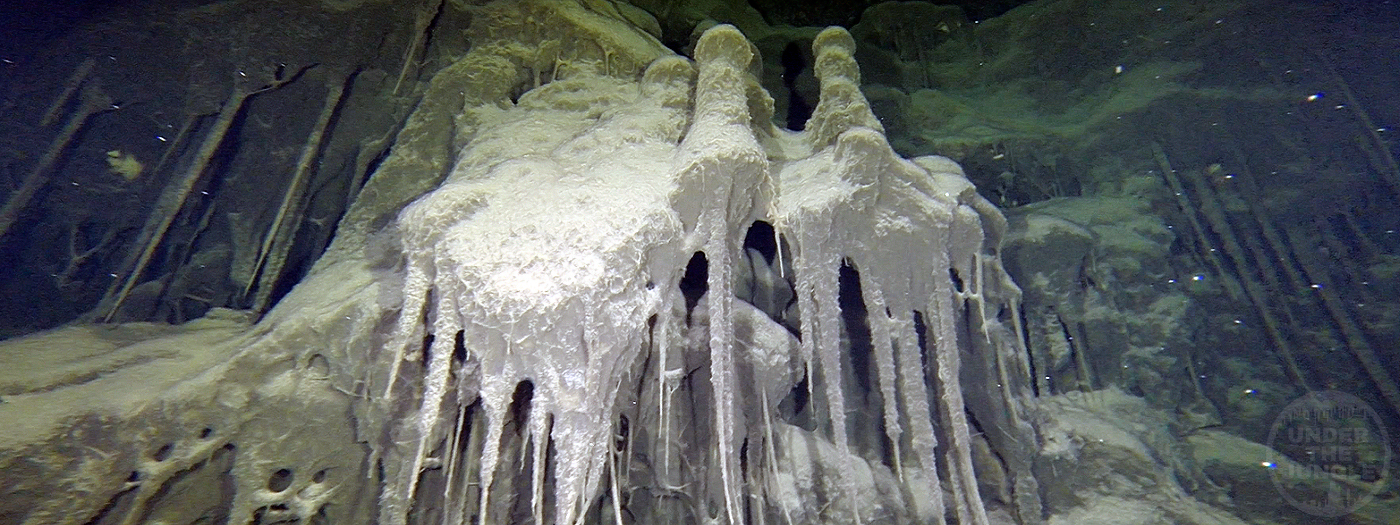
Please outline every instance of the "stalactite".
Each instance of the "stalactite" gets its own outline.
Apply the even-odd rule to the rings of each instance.
[[[442,500],[445,505],[451,505],[456,499],[455,489],[458,483],[457,471],[460,460],[458,456],[467,420],[469,405],[465,403],[459,403],[454,427],[444,452],[443,467],[446,471],[445,481]],[[454,516],[451,509],[443,510],[443,523],[461,523],[461,516]]]
[[[524,0],[481,7],[475,33],[491,34],[499,23],[514,24],[435,77],[388,155],[337,228],[336,241],[303,281],[253,326],[228,327],[237,356],[222,368],[189,384],[219,386],[179,410],[228,406],[217,426],[156,452],[110,500],[110,519],[85,508],[83,520],[136,523],[184,472],[225,453],[229,466],[200,476],[229,476],[230,522],[371,522],[383,525],[463,525],[467,523],[865,523],[988,523],[971,462],[970,416],[1003,441],[1035,442],[1015,406],[1028,377],[1016,377],[1017,341],[989,316],[1016,295],[996,256],[1000,212],[985,206],[954,162],[938,157],[903,159],[890,146],[860,89],[852,36],[834,27],[813,40],[821,99],[804,133],[774,127],[772,98],[760,87],[756,47],[730,25],[711,28],[696,43],[695,60],[674,56],[645,31],[574,2]],[[111,314],[153,261],[174,221],[227,142],[249,97],[297,78],[252,76],[236,86],[161,197],[98,314]],[[252,250],[238,283],[261,298],[277,280],[282,241],[298,221],[310,171],[348,88],[343,82],[329,92],[269,231],[240,237]],[[526,26],[601,44],[610,77],[580,65],[537,86],[523,73],[515,87],[497,77],[520,71],[540,42],[517,42]],[[332,443],[326,457],[304,457],[307,443]],[[1016,515],[1040,517],[1045,509],[1029,498]],[[255,391],[238,379],[251,375],[267,380]],[[951,274],[968,279],[955,291]]]
[[[951,438],[948,463],[955,472],[952,476],[955,495],[959,495],[958,508],[959,522],[987,525],[988,521],[972,469],[970,437],[960,381],[960,361],[955,322],[956,308],[952,303],[955,293],[947,279],[934,279],[933,292],[928,309],[934,321],[927,327],[931,330],[930,344],[937,356],[937,365],[940,411]],[[936,250],[932,253],[934,268],[953,268],[955,263],[946,251]],[[941,246],[946,244],[935,236],[934,245]],[[954,215],[952,222],[967,220]]]
[[[530,415],[529,428],[529,434],[534,454],[531,463],[532,478],[531,491],[531,505],[532,513],[536,523],[546,523],[545,516],[546,503],[545,498],[545,489],[546,459],[549,446],[550,416],[542,411],[532,411]]]
[[[920,336],[915,327],[920,323],[911,318],[905,325],[904,335],[898,348],[898,363],[900,367],[901,388],[910,421],[911,444],[919,461],[921,480],[910,480],[926,484],[926,493],[931,499],[935,523],[945,524],[945,503],[942,496],[942,485],[939,478],[935,452],[938,446],[937,435],[933,425],[932,408],[925,385],[925,373],[919,344]]]
[[[883,294],[880,290],[872,287],[863,287],[864,298],[870,318],[876,365],[877,377],[883,403],[883,413],[886,435],[890,442],[896,477],[904,481],[902,460],[901,441],[903,436],[897,391],[898,376],[896,371],[893,336],[890,330],[891,321]]]
[[[490,507],[493,483],[500,459],[500,453],[504,424],[506,417],[507,394],[497,391],[495,396],[484,390],[483,395],[486,399],[487,418],[486,418],[487,430],[483,445],[479,469],[477,524],[490,523]]]
[[[449,383],[454,341],[453,337],[461,328],[461,322],[451,310],[439,312],[433,326],[433,333],[437,335],[430,345],[426,357],[428,361],[423,393],[416,423],[416,442],[411,460],[411,468],[400,473],[407,487],[405,493],[411,495],[415,493],[431,445],[435,440],[435,433],[440,423],[440,412],[446,398],[449,394]],[[446,296],[444,300],[449,304],[455,303],[455,298]]]
[[[680,146],[681,154],[696,159],[688,162],[679,184],[696,188],[702,193],[730,206],[709,206],[699,214],[695,229],[704,241],[702,247],[710,261],[708,277],[710,325],[710,363],[714,392],[715,428],[727,518],[730,523],[742,522],[737,435],[741,422],[734,400],[738,390],[734,358],[735,346],[732,316],[734,292],[731,270],[740,240],[734,233],[749,222],[756,201],[765,197],[764,187],[769,185],[766,159],[756,140],[752,140],[746,90],[732,90],[733,86],[747,84],[743,76],[755,58],[748,43],[738,31],[731,28],[710,32],[696,45],[696,57],[700,65],[697,78],[695,123]]]
[[[969,206],[971,186],[947,160],[906,161],[893,153],[859,89],[853,39],[842,29],[827,29],[813,42],[823,96],[807,133],[788,138],[770,125],[772,100],[757,85],[753,46],[732,26],[710,28],[696,45],[696,62],[667,57],[649,65],[639,86],[582,71],[520,95],[518,107],[480,120],[496,129],[467,146],[446,183],[403,210],[395,228],[404,253],[402,310],[387,347],[381,404],[402,420],[397,444],[380,452],[408,460],[386,485],[381,523],[404,523],[433,443],[463,443],[443,408],[449,406],[450,334],[462,330],[467,372],[479,380],[480,418],[470,426],[465,470],[453,470],[443,499],[478,476],[477,521],[494,523],[519,507],[535,520],[574,524],[597,519],[620,519],[639,487],[649,490],[658,509],[680,496],[698,517],[728,523],[821,520],[861,523],[910,504],[870,500],[869,472],[885,468],[911,495],[932,500],[914,505],[919,520],[945,522],[942,477],[948,478],[960,523],[987,524],[971,461],[971,441],[959,365],[959,327],[976,323],[982,345],[1014,352],[992,328],[988,303],[1007,283],[985,238],[998,239],[994,209]],[[847,360],[838,280],[843,263],[859,269],[877,393],[851,392],[842,379]],[[893,466],[854,445],[846,412],[855,409],[879,411]],[[823,481],[821,511],[796,500],[768,501],[762,497],[809,498],[786,466],[801,456],[836,466]],[[831,425],[813,434],[780,420],[778,396],[800,388],[805,374],[811,411]],[[511,391],[521,381],[532,381],[528,437],[505,435]],[[774,261],[744,249],[744,231],[758,219],[774,225]],[[591,120],[577,120],[577,94],[591,89],[609,93],[615,110]],[[412,377],[411,360],[425,335],[431,335],[424,378]],[[825,457],[791,449],[806,440],[830,442]],[[703,257],[704,279],[680,271],[690,257]],[[415,407],[391,408],[411,388],[422,393]],[[953,271],[968,277],[967,290],[955,291],[947,277]],[[533,153],[499,159],[503,142]],[[516,463],[531,473],[518,483],[504,468]],[[680,297],[683,279],[705,295]],[[797,337],[779,320],[796,313]],[[989,387],[972,395],[1013,400]],[[921,346],[926,346],[934,375],[925,372]],[[1020,370],[998,368],[1002,383]],[[502,456],[508,450],[524,454],[517,463]],[[947,452],[946,469],[939,469],[938,450]],[[778,298],[795,293],[797,308]]]
[[[801,258],[812,257],[813,261],[803,265],[807,271],[799,271],[799,280],[805,276],[812,281],[812,300],[810,309],[814,311],[815,326],[803,326],[803,333],[816,340],[817,364],[821,373],[820,378],[826,383],[827,407],[832,429],[832,440],[844,458],[852,458],[846,418],[847,404],[842,386],[842,349],[839,343],[841,324],[837,285],[839,261],[820,253],[806,254],[824,242],[814,237],[808,237]],[[845,497],[850,498],[852,521],[859,523],[859,495],[854,481],[852,469],[842,469],[840,480]]]

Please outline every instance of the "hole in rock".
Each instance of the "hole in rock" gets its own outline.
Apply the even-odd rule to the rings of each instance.
[[[312,480],[315,483],[320,483],[324,482],[327,476],[327,469],[323,469],[318,471],[313,475]]]
[[[786,243],[771,224],[764,221],[754,221],[746,231],[742,250],[737,256],[735,272],[738,272],[734,293],[737,298],[759,309],[771,319],[799,337],[800,325],[795,307],[796,295],[790,262],[786,256],[789,252]]]
[[[420,351],[421,353],[420,360],[425,371],[429,368],[431,357],[431,346],[435,338],[434,334],[429,333],[424,337]]]
[[[141,475],[139,471],[132,471],[126,479],[127,482],[135,482],[141,480]]]
[[[810,42],[805,47],[802,42],[793,41],[786,46],[780,58],[783,69],[783,82],[788,91],[789,98],[786,119],[787,128],[796,131],[804,130],[807,120],[811,117],[813,109],[812,105],[802,93],[798,85],[797,80],[807,68],[807,59],[804,49],[810,47]]]
[[[872,371],[872,352],[871,334],[867,318],[868,312],[864,304],[863,295],[859,272],[846,260],[839,269],[838,288],[838,303],[843,318],[843,322],[850,344],[849,357],[855,386],[865,393],[873,390]]]
[[[518,383],[512,397],[512,401],[510,407],[510,413],[517,432],[523,433],[530,413],[534,387],[533,383],[527,379]]]
[[[630,419],[624,414],[620,414],[616,429],[615,440],[615,451],[625,451],[627,440],[629,439],[630,427]]]
[[[886,425],[881,409],[886,401],[877,386],[874,345],[869,319],[870,314],[864,302],[863,285],[859,272],[850,260],[845,260],[839,270],[838,279],[838,302],[849,347],[847,358],[849,364],[842,387],[847,393],[847,398],[853,407],[865,407],[848,413],[848,430],[853,437],[851,445],[868,457],[879,457],[888,466],[893,467],[893,447],[887,438]],[[879,432],[860,432],[869,428],[878,428]]]
[[[777,246],[775,238],[775,231],[772,225],[764,221],[755,221],[749,228],[746,234],[743,246],[745,250],[754,249],[760,252],[763,256],[768,264],[773,264],[777,254]]]
[[[921,363],[921,369],[927,378],[930,373],[929,359],[930,343],[928,339],[927,326],[923,313],[916,310],[914,313],[914,323]],[[931,387],[931,385],[926,385],[926,387]]]
[[[211,427],[206,427],[201,430],[199,437],[201,439],[208,439],[213,435],[214,431]]]
[[[810,388],[808,374],[804,371],[798,382],[789,392],[787,396],[781,403],[779,407],[779,418],[786,422],[810,431],[815,428],[813,415],[809,412],[810,404]]]
[[[169,458],[173,450],[173,444],[165,444],[154,452],[152,455],[152,459],[156,461],[164,461]]]
[[[950,268],[949,271],[950,278],[954,286],[956,292],[960,293],[964,292],[964,282],[956,268]]]
[[[467,353],[464,341],[464,331],[458,331],[455,336],[454,343],[453,358],[456,363],[464,363],[467,358]]]
[[[289,488],[293,480],[293,471],[284,468],[273,472],[269,477],[267,487],[270,492],[281,492]]]
[[[739,451],[740,467],[741,479],[748,479],[749,466],[748,462],[749,456],[749,441],[746,437],[742,442]]]
[[[708,289],[708,262],[705,253],[698,251],[693,254],[688,263],[685,272],[680,281],[679,287],[686,301],[687,312],[691,311]]]

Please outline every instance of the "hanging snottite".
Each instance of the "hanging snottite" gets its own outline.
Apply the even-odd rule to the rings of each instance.
[[[973,468],[959,349],[983,348],[984,396],[1003,413],[995,440],[1033,443],[1013,389],[1029,382],[1015,328],[987,318],[988,303],[1014,310],[1018,292],[1001,269],[996,252],[1005,220],[973,190],[955,163],[938,157],[904,160],[891,150],[858,87],[853,40],[843,29],[827,29],[813,43],[822,100],[800,134],[772,127],[772,101],[753,75],[758,64],[753,46],[732,26],[707,30],[695,46],[695,59],[662,58],[648,66],[638,86],[586,71],[527,92],[512,109],[489,113],[497,130],[468,144],[446,182],[401,212],[396,227],[405,257],[405,292],[382,398],[399,423],[399,444],[379,451],[395,465],[380,502],[382,523],[410,523],[429,476],[449,506],[444,522],[500,523],[524,517],[559,523],[609,522],[640,513],[730,522],[859,523],[868,521],[943,522],[945,512],[962,524],[988,523]],[[759,222],[772,225],[779,278],[744,245],[748,228]],[[1015,487],[1028,509],[1038,505],[1025,450],[1011,450]],[[749,302],[775,288],[786,289],[796,304],[767,313]],[[853,275],[865,318],[857,320],[841,300],[855,289],[841,283],[843,273]],[[877,413],[874,437],[847,418],[850,411]],[[871,371],[852,364],[853,344],[872,355]],[[519,154],[502,159],[506,140]]]

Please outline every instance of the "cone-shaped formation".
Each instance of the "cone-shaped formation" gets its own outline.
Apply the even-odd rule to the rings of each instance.
[[[1019,396],[998,390],[1027,382],[1014,346],[1021,339],[986,312],[1013,309],[1016,294],[995,257],[1004,221],[945,158],[906,160],[893,153],[859,88],[853,40],[843,29],[826,29],[813,42],[822,97],[803,134],[777,130],[769,123],[772,101],[757,85],[755,48],[732,26],[717,26],[697,41],[694,63],[674,56],[652,63],[639,83],[585,74],[552,82],[523,95],[514,108],[481,110],[482,133],[463,151],[448,181],[401,212],[396,228],[405,256],[404,305],[390,350],[398,355],[385,380],[383,404],[402,424],[378,451],[386,466],[380,523],[508,523],[644,522],[943,523],[945,512],[962,523],[988,523],[974,474],[965,395],[987,397],[1001,412],[993,441],[1033,441],[1017,416]],[[1006,461],[1022,506],[1037,505],[1022,450]],[[988,366],[963,374],[959,349],[986,350]],[[769,236],[754,242],[754,224],[773,228]],[[964,393],[966,375],[981,390]]]

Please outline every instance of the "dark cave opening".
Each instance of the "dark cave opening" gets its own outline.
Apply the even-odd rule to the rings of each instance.
[[[777,258],[778,248],[774,227],[770,223],[763,221],[756,221],[751,224],[746,233],[743,246],[744,250],[754,249],[761,253],[770,265]]]
[[[679,283],[679,287],[685,299],[686,304],[687,318],[697,304],[699,300],[708,290],[708,260],[703,251],[696,251],[688,261],[686,269]]]

